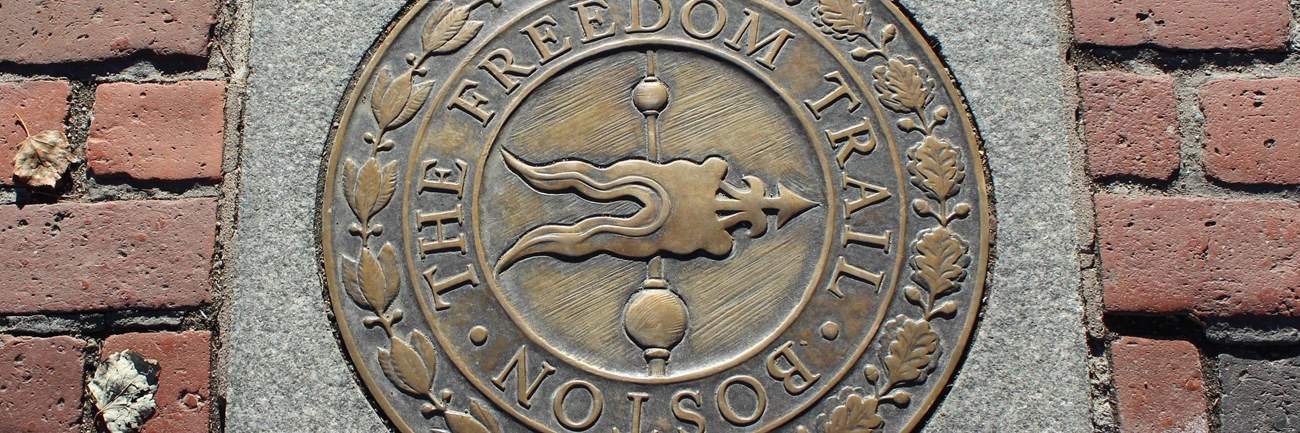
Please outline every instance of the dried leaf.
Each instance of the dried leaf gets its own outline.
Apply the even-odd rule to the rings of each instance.
[[[923,77],[916,66],[906,63],[896,57],[891,59],[888,64],[876,67],[873,71],[873,85],[879,94],[880,102],[893,111],[903,113],[911,112],[918,113],[923,112],[932,97],[929,93],[929,80]]]
[[[468,4],[451,10],[448,14],[433,17],[440,18],[435,21],[431,19],[426,25],[425,30],[422,35],[422,44],[425,52],[436,52],[447,47],[450,43],[465,27],[470,14],[470,8]]]
[[[380,251],[379,258],[379,262],[383,274],[384,282],[384,302],[382,306],[385,311],[390,307],[400,292],[400,278],[397,273],[398,265],[394,248],[391,243],[385,243]]]
[[[123,433],[133,431],[146,421],[154,412],[155,406],[154,395],[157,389],[158,366],[156,361],[146,359],[136,352],[128,350],[111,355],[97,367],[94,375],[87,386],[97,408],[96,420],[100,427],[112,433]]]
[[[363,308],[374,309],[369,303],[361,289],[360,283],[357,271],[358,262],[343,257],[340,261],[340,272],[345,290],[355,303]]]
[[[829,420],[824,427],[825,433],[870,433],[883,425],[883,418],[878,415],[878,400],[873,397],[865,397],[856,393],[846,396],[843,404],[836,407],[830,413]]]
[[[382,117],[384,95],[391,83],[391,73],[388,66],[380,69],[375,79],[371,95],[371,104],[372,114],[381,127],[387,126]]]
[[[468,21],[457,35],[440,48],[432,52],[442,54],[452,52],[461,48],[469,42],[474,39],[483,27],[483,22],[479,21]]]
[[[490,433],[500,433],[499,427],[495,420],[483,405],[475,400],[470,400],[470,412],[474,418],[482,423]]]
[[[382,101],[380,109],[379,124],[385,130],[395,127],[395,121],[405,108],[411,96],[413,83],[413,74],[408,72],[401,74],[388,85],[383,94]]]
[[[33,136],[29,136],[18,144],[14,162],[13,175],[28,186],[53,188],[67,170],[70,164],[77,161],[63,132],[50,130],[40,132]]]
[[[911,176],[911,182],[919,188],[925,191],[930,198],[940,201],[946,200],[956,195],[960,190],[960,185],[965,177],[964,166],[960,159],[960,155],[949,142],[929,136],[922,142],[908,150],[908,171]]]
[[[434,82],[430,80],[415,85],[411,94],[410,98],[403,109],[387,128],[389,129],[396,128],[409,122],[414,116],[424,105],[433,87]]]
[[[393,371],[397,379],[417,395],[428,395],[432,387],[432,374],[427,367],[425,362],[418,352],[407,343],[393,336],[391,340],[391,362]]]
[[[966,277],[971,258],[967,255],[969,247],[966,242],[946,227],[939,227],[923,233],[915,246],[916,252],[910,264],[914,272],[910,278],[928,292],[933,300],[959,289],[959,283]]]
[[[902,319],[899,327],[893,335],[893,340],[888,347],[888,354],[884,359],[884,363],[888,372],[889,381],[894,384],[912,381],[921,381],[933,366],[933,354],[938,350],[938,337],[931,329],[929,322],[909,319]]]
[[[860,36],[868,35],[868,26],[872,18],[870,13],[863,5],[852,0],[820,0],[813,11],[816,18],[814,22],[826,33],[837,39],[853,40]]]

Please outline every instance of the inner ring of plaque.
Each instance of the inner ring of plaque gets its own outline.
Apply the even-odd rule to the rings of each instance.
[[[828,161],[811,126],[793,99],[743,62],[690,47],[629,43],[595,59],[593,52],[518,94],[489,140],[475,181],[472,223],[478,258],[492,292],[513,320],[534,342],[571,364],[595,374],[633,382],[683,381],[735,366],[765,348],[793,322],[823,280],[834,232],[837,205]],[[481,215],[491,215],[492,225],[485,225]],[[756,216],[745,207],[762,207]]]

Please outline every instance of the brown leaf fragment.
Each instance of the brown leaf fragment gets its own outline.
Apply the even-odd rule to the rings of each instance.
[[[70,164],[80,161],[73,155],[72,149],[64,133],[60,131],[46,130],[30,136],[18,144],[14,162],[14,176],[20,181],[30,186],[39,187],[53,188],[66,172]]]

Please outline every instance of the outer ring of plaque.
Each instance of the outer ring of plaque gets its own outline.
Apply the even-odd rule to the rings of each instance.
[[[958,367],[964,363],[967,347],[975,330],[983,304],[994,234],[991,226],[993,211],[989,187],[988,168],[976,127],[963,93],[958,89],[950,69],[908,15],[904,14],[893,1],[885,0],[883,4],[908,33],[920,46],[930,64],[943,67],[934,73],[953,100],[955,116],[963,124],[974,174],[974,186],[978,191],[979,242],[970,304],[967,308],[960,337],[954,346],[951,359],[936,376],[932,374],[933,386],[923,401],[917,402],[917,410],[900,431],[911,432],[927,418],[932,408],[945,393],[945,389]],[[351,362],[363,359],[346,320],[336,320],[344,315],[344,296],[335,282],[338,278],[336,260],[326,252],[334,251],[327,221],[331,220],[333,197],[331,192],[339,161],[339,150],[343,145],[349,118],[363,96],[358,90],[366,87],[382,59],[394,41],[393,37],[407,27],[411,22],[433,0],[417,0],[400,12],[396,23],[385,29],[365,56],[344,92],[347,101],[337,108],[333,127],[327,138],[323,155],[326,163],[318,184],[318,206],[321,211],[316,219],[319,262],[324,268],[322,273],[324,292],[341,340]],[[364,385],[373,401],[386,414],[386,419],[401,431],[411,433],[415,432],[388,400],[380,383],[372,375],[362,374],[350,361],[349,366]]]

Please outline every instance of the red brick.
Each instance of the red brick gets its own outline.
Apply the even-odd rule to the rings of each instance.
[[[1171,79],[1168,75],[1146,76],[1112,71],[1084,73],[1080,75],[1080,88],[1089,171],[1094,178],[1125,176],[1157,180],[1168,180],[1178,171],[1180,162],[1177,104]]]
[[[31,64],[44,64],[100,60],[126,57],[139,52],[151,52],[162,55],[206,56],[211,30],[217,15],[219,0],[144,0],[122,1],[60,0],[10,0],[3,4],[4,19],[0,21],[0,61]]]
[[[102,358],[128,349],[136,351],[148,359],[158,360],[159,365],[158,388],[155,394],[156,413],[141,426],[140,433],[206,433],[208,429],[208,411],[210,352],[210,334],[206,331],[188,331],[181,333],[166,332],[154,333],[134,333],[111,336],[104,341]]]
[[[25,82],[0,83],[0,114],[4,119],[0,126],[0,185],[13,185],[13,162],[17,144],[27,137],[13,113],[21,115],[31,133],[35,134],[43,130],[64,130],[64,120],[68,111],[70,89],[68,83],[61,81],[23,81]]]
[[[1287,0],[1071,0],[1075,38],[1080,43],[1116,47],[1125,47],[1149,44],[1174,49],[1210,50],[1217,49],[1250,50],[1283,50],[1289,39],[1290,8]]]
[[[1119,406],[1120,431],[1127,433],[1183,433],[1208,432],[1208,409],[1198,349],[1189,342],[1173,340],[1154,340],[1132,337],[1123,337],[1111,345],[1115,384]]]
[[[93,108],[94,116],[87,145],[87,158],[91,171],[98,177],[124,177],[137,180],[218,180],[222,177],[221,164],[224,123],[224,103],[225,83],[218,81],[187,81],[172,83],[113,83],[100,85],[96,90],[96,100]]]
[[[215,237],[215,200],[210,197],[168,201],[131,201],[15,206],[0,206],[0,271],[0,314],[90,311],[127,308],[162,309],[202,305],[210,301],[210,273]]]
[[[1204,146],[1204,159],[1207,176],[1229,183],[1291,185],[1300,184],[1300,128],[1300,109],[1300,77],[1257,80],[1234,79],[1211,81],[1200,89],[1201,103],[1206,119]]]
[[[75,433],[80,431],[82,407],[84,365],[83,356],[85,342],[71,337],[63,336],[47,338],[18,338],[0,335],[0,432],[13,433],[49,433],[60,432]]]
[[[1190,313],[1207,317],[1223,317],[1243,315],[1300,317],[1300,204],[1287,200],[1223,200],[1198,198],[1130,197],[1102,194],[1096,198],[1105,309],[1113,313],[1160,314]]]

